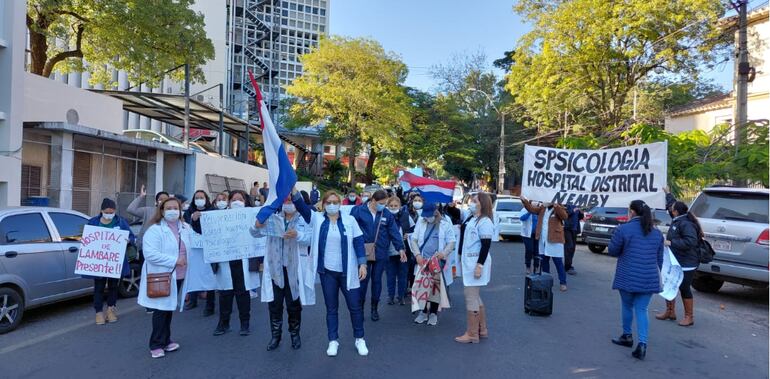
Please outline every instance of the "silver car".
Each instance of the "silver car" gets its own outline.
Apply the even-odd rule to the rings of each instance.
[[[523,211],[523,205],[520,199],[516,198],[498,198],[495,202],[493,209],[499,229],[499,233],[502,238],[509,239],[519,238],[521,234],[522,222],[521,224],[520,218]]]
[[[65,209],[42,207],[13,207],[0,210],[0,334],[6,333],[16,328],[21,321],[25,310],[55,302],[91,294],[94,281],[83,279],[74,273],[83,225],[87,223],[88,217],[82,213]]]
[[[706,238],[711,244],[716,253],[712,262],[700,265],[692,286],[702,292],[717,292],[725,281],[756,287],[768,287],[768,247],[770,240],[768,233],[768,219],[769,191],[764,189],[725,187],[710,187],[702,191],[691,205],[691,212],[698,217]]]

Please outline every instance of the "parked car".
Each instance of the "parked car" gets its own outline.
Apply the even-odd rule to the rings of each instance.
[[[93,280],[84,279],[74,273],[78,254],[83,227],[87,222],[89,217],[79,212],[66,209],[43,207],[13,207],[0,210],[0,334],[6,333],[16,328],[20,323],[26,310],[61,301],[93,294]],[[136,277],[134,293],[125,291],[126,280],[122,281],[118,291],[122,295],[137,295],[140,268],[132,264],[132,275]]]
[[[755,287],[768,287],[768,248],[770,241],[768,226],[768,201],[770,192],[766,189],[723,187],[710,187],[702,191],[693,202],[690,210],[698,218],[706,237],[716,253],[712,262],[700,265],[693,282],[693,287],[699,291],[713,293],[718,291],[725,281]]]
[[[494,204],[493,208],[495,213],[496,220],[499,227],[499,233],[502,238],[509,239],[520,237],[520,234],[522,225],[520,219],[521,213],[524,212],[521,200],[517,198],[499,198]]]
[[[596,207],[585,213],[582,234],[583,238],[587,244],[590,251],[599,254],[604,252],[610,241],[616,227],[628,221],[628,209],[619,207]],[[653,209],[654,222],[657,228],[665,235],[667,232],[672,220],[667,210]]]

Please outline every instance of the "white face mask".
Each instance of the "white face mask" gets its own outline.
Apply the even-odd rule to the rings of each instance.
[[[164,213],[164,219],[168,222],[178,221],[179,217],[180,211],[178,210],[166,210]]]
[[[261,202],[257,200],[254,202],[254,206],[257,207],[261,206]]]
[[[435,217],[433,216],[429,217],[426,217],[424,218],[427,223],[431,224],[435,222]]]
[[[469,204],[469,210],[470,212],[475,214],[477,210],[477,204],[472,202],[472,203]]]
[[[400,209],[398,208],[389,208],[389,210],[393,215],[394,213],[394,215],[398,213]]]
[[[369,198],[370,197],[365,196],[363,197],[362,198],[362,202],[367,202]]]
[[[417,201],[415,202],[413,202],[413,208],[417,210],[418,210],[422,209],[423,205],[423,202]]]
[[[329,204],[325,206],[325,211],[328,213],[326,214],[334,215],[338,213],[340,209],[340,205],[338,204]]]
[[[349,196],[348,198],[350,202],[356,201],[356,196]]]
[[[183,206],[183,210],[186,211],[189,209],[189,203],[185,203]]]
[[[235,200],[237,201],[232,201],[230,204],[230,208],[233,209],[243,208],[245,207],[245,203],[243,201]]]
[[[112,220],[115,216],[115,214],[113,213],[102,213],[102,217],[107,220]]]
[[[292,214],[296,212],[296,206],[293,204],[283,204],[282,207],[283,212],[288,214]]]
[[[219,201],[217,201],[216,205],[218,209],[223,210],[221,209],[226,209],[228,204],[227,205],[227,201],[221,200]]]
[[[204,207],[206,202],[205,199],[198,198],[194,200],[195,205],[199,208],[203,208]]]

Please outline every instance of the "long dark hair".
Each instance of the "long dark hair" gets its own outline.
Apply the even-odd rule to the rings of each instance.
[[[228,198],[228,202],[232,202],[234,195],[239,194],[241,195],[244,200],[244,203],[245,207],[253,207],[253,204],[250,196],[245,191],[241,190],[235,190],[231,191]]]
[[[192,204],[196,209],[197,207],[194,203],[195,201],[195,197],[198,193],[202,193],[204,197],[205,200],[204,209],[210,209],[212,205],[208,194],[203,190],[196,190],[192,197]]]
[[[689,212],[689,208],[684,202],[680,201],[676,201],[671,207],[672,209],[676,211],[678,215],[686,215],[687,219],[691,221],[695,226],[697,231],[700,238],[705,237],[700,224],[696,216]]]
[[[645,236],[651,232],[654,227],[654,222],[651,210],[649,206],[645,202],[641,200],[635,200],[630,203],[629,208],[637,214],[641,219],[641,225],[643,232]]]

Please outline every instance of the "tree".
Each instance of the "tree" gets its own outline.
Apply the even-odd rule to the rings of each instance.
[[[653,125],[663,126],[666,113],[696,101],[715,96],[726,95],[725,91],[720,87],[712,82],[695,78],[686,78],[680,81],[673,81],[667,78],[657,78],[638,85],[637,100],[637,115],[634,122]],[[626,114],[633,114],[633,102],[626,104]]]
[[[366,176],[371,180],[373,167],[379,153],[384,150],[396,151],[400,148],[397,143],[399,135],[409,128],[411,111],[408,97],[401,83],[406,79],[407,67],[392,53],[387,53],[377,41],[333,36],[321,40],[318,47],[301,56],[304,74],[287,87],[287,93],[298,98],[289,108],[293,116],[316,124],[325,123],[325,133],[332,138],[349,143],[349,179],[351,186],[355,184],[355,157],[367,143],[370,148],[369,163]]]
[[[520,39],[511,58],[512,62],[506,87],[515,97],[516,103],[525,107],[529,124],[550,130],[563,127],[565,116],[568,124],[581,124],[593,131],[606,131],[621,125],[629,116],[627,104],[629,92],[651,75],[696,77],[698,68],[721,62],[727,53],[727,41],[716,25],[724,10],[721,0],[631,0],[621,1],[589,0],[519,0],[513,9],[533,25],[533,29]]]
[[[190,64],[193,80],[204,80],[201,68],[205,62],[214,58],[214,47],[204,31],[204,16],[189,9],[194,0],[153,0],[149,1],[129,0],[28,0],[26,20],[30,43],[30,72],[47,77],[56,70],[64,72],[77,71],[89,71],[92,84],[100,83],[108,86],[113,83],[112,68],[127,72],[129,81],[134,83],[145,82],[157,86],[160,74],[169,69],[185,63]],[[181,78],[182,72],[176,72],[172,77]]]

